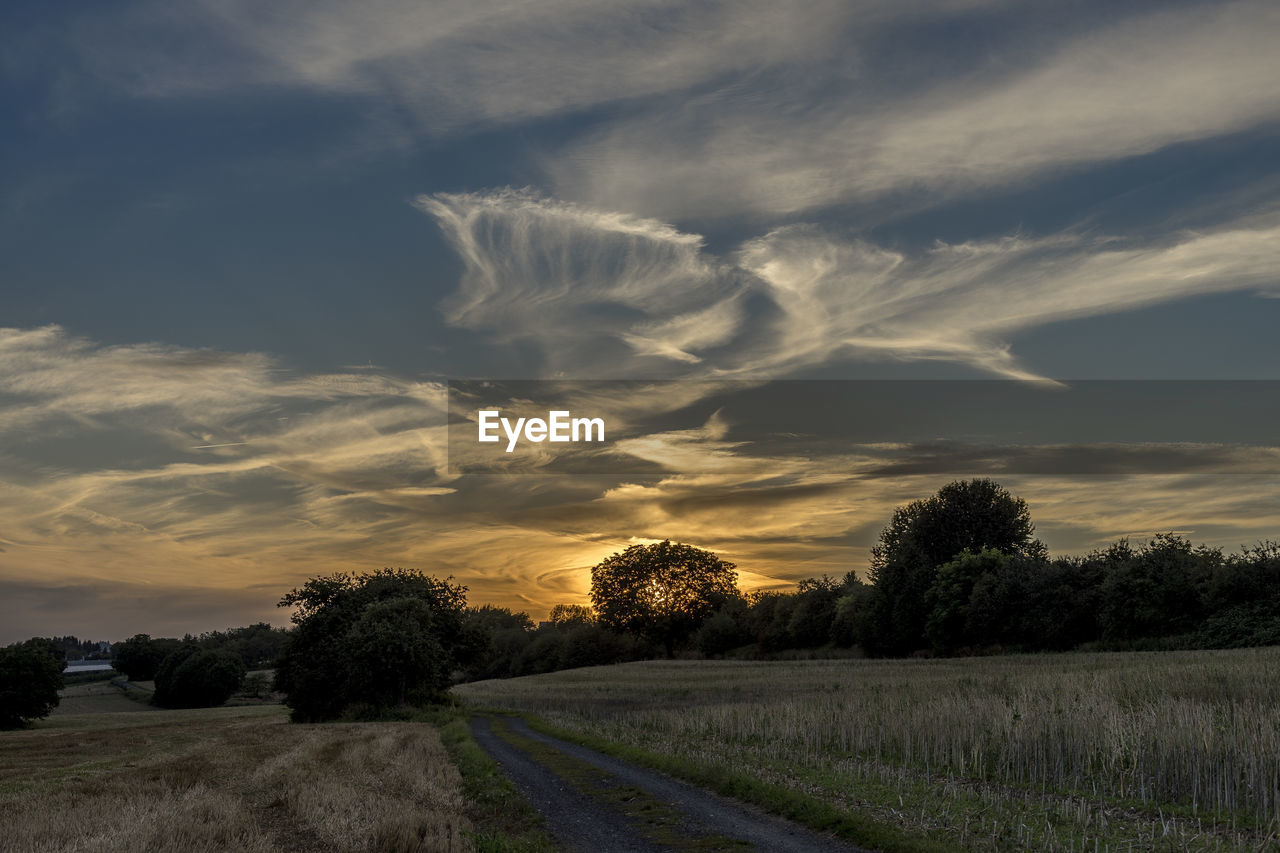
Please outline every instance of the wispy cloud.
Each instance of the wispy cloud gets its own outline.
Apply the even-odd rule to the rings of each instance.
[[[635,372],[634,354],[658,354],[682,361],[698,361],[692,351],[722,343],[735,328],[738,310],[733,297],[739,289],[702,251],[702,239],[661,222],[559,202],[525,191],[506,190],[487,194],[442,194],[420,197],[418,206],[436,219],[466,265],[458,292],[443,306],[447,320],[455,325],[488,331],[506,342],[556,342],[555,347],[541,347],[543,375],[590,373],[615,378]]]
[[[7,641],[40,632],[105,636],[202,630],[268,617],[279,595],[311,574],[402,565],[450,575],[471,587],[473,600],[522,607],[539,616],[557,602],[585,600],[592,564],[633,542],[672,537],[713,549],[738,563],[745,586],[784,585],[802,577],[863,568],[869,546],[895,506],[928,494],[961,473],[1000,473],[1001,482],[1027,498],[1051,548],[1080,551],[1121,535],[1142,536],[1168,528],[1229,546],[1268,535],[1279,513],[1273,475],[1258,473],[1259,459],[1274,460],[1276,451],[1263,448],[1025,448],[1014,454],[954,447],[814,442],[808,455],[738,438],[732,418],[718,412],[689,428],[644,431],[637,408],[657,399],[676,409],[716,392],[716,382],[681,382],[663,399],[651,382],[586,390],[581,399],[622,412],[633,432],[613,449],[653,463],[650,474],[457,478],[444,473],[444,388],[378,374],[307,375],[284,369],[266,356],[154,346],[104,346],[49,328],[0,334],[0,375],[5,376],[0,424],[0,581]],[[225,446],[195,448],[193,437],[239,437]],[[1077,468],[1103,472],[1082,477],[1052,473]]]
[[[392,104],[414,118],[414,132],[436,135],[473,123],[508,122],[696,86],[721,75],[799,61],[810,62],[836,53],[839,31],[854,13],[839,2],[812,2],[802,13],[764,1],[691,3],[656,0],[610,3],[568,0],[533,5],[505,0],[435,3],[383,0],[353,6],[343,2],[213,2],[206,0],[177,11],[167,3],[139,3],[125,16],[87,22],[79,44],[91,70],[123,91],[138,96],[162,98],[267,89],[296,88]],[[876,3],[869,10],[883,16],[892,4]]]
[[[948,196],[977,192],[1087,164],[1112,161],[1267,124],[1280,116],[1280,71],[1271,54],[1280,30],[1280,10],[1271,2],[1250,1],[1171,9],[1120,21],[1075,36],[1029,61],[1012,47],[956,79],[934,77],[926,87],[895,93],[892,78],[876,79],[885,69],[866,69],[867,78],[843,87],[849,94],[832,96],[830,81],[805,82],[768,91],[724,90],[676,107],[658,105],[651,112],[614,124],[545,161],[558,195],[597,205],[683,220],[698,216],[787,215],[837,204],[873,202],[894,194],[935,204]]]
[[[4,555],[8,576],[36,577],[51,570],[64,577],[160,578],[178,568],[204,572],[214,586],[234,586],[271,565],[296,565],[299,558],[330,554],[339,561],[348,544],[376,536],[379,519],[423,513],[434,496],[450,492],[443,473],[444,394],[442,387],[370,375],[299,375],[258,354],[235,354],[152,345],[104,347],[50,328],[0,331],[0,433],[3,437],[4,537],[25,550]]]
[[[726,260],[708,255],[700,239],[658,221],[561,203],[523,192],[505,191],[487,195],[441,196],[420,200],[421,207],[436,218],[466,264],[459,292],[446,306],[453,324],[486,329],[537,348],[549,376],[634,375],[664,361],[674,376],[765,379],[849,358],[952,361],[1011,378],[1036,378],[1035,372],[1020,364],[1005,342],[1012,332],[1070,318],[1091,316],[1210,293],[1269,290],[1280,280],[1280,227],[1271,213],[1202,232],[1188,232],[1153,243],[1074,233],[945,244],[914,252],[891,249],[814,226],[787,226],[746,242]],[[744,312],[743,301],[755,295],[772,306]]]
[[[1239,223],[1214,232],[1181,234],[1169,243],[1134,245],[1122,241],[1068,234],[1029,239],[1015,237],[954,245],[942,244],[916,254],[891,251],[857,240],[843,240],[811,228],[790,226],[745,244],[738,262],[761,280],[782,314],[773,350],[757,352],[734,367],[748,375],[825,362],[839,354],[906,359],[936,359],[965,363],[1010,378],[1035,378],[1035,373],[1020,365],[1003,340],[1009,333],[1064,319],[1091,316],[1205,294],[1271,288],[1280,280],[1280,226],[1272,219]]]

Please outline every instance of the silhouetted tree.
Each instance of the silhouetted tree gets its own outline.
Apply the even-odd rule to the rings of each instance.
[[[517,660],[532,640],[533,624],[528,614],[490,605],[466,610],[463,621],[464,659],[468,662],[465,677],[469,680],[506,677],[518,674]]]
[[[811,578],[799,581],[787,626],[787,632],[794,647],[803,648],[814,648],[830,642],[832,624],[835,616],[836,603],[840,593],[841,585],[827,576],[820,578]]]
[[[463,629],[466,607],[465,588],[418,572],[401,569],[388,569],[359,575],[342,574],[313,578],[284,596],[279,605],[299,608],[292,618],[296,625],[277,663],[275,689],[285,693],[295,721],[316,721],[335,718],[359,705],[375,714],[400,703],[421,704],[441,696],[455,667],[470,664],[476,649]]]
[[[117,671],[126,674],[131,681],[142,681],[154,679],[164,659],[181,645],[181,641],[175,639],[153,638],[146,634],[137,634],[126,640],[113,645],[112,667]]]
[[[988,548],[1002,553],[1043,557],[1045,547],[1033,538],[1034,528],[1025,502],[989,479],[950,482],[932,497],[899,507],[872,550],[871,575],[875,592],[870,600],[863,633],[868,652],[882,654],[904,654],[920,648],[925,642],[925,628],[930,609],[926,599],[939,568],[967,550],[976,553]]]
[[[197,641],[202,648],[227,651],[239,656],[246,667],[250,669],[273,666],[288,637],[287,629],[273,627],[266,623],[256,623],[248,626],[201,634]]]
[[[861,643],[869,605],[869,599],[874,593],[873,588],[860,580],[854,573],[850,572],[845,578],[836,600],[831,627],[831,640],[835,645],[848,648]]]
[[[750,644],[755,639],[750,628],[750,611],[748,603],[744,598],[734,596],[728,599],[716,612],[706,619],[692,637],[692,645],[705,656],[710,657],[720,656],[734,649]]]
[[[166,656],[156,673],[153,702],[164,707],[179,708],[214,707],[225,703],[239,688],[245,677],[246,669],[239,656],[223,651],[202,648],[194,642],[187,642]]]
[[[563,627],[594,624],[597,620],[592,607],[578,604],[567,604],[561,603],[554,606],[550,611],[549,620],[553,626]]]
[[[1221,552],[1213,549],[1194,549],[1190,542],[1173,534],[1159,534],[1135,551],[1125,541],[1112,547],[1105,557],[1106,573],[1101,590],[1100,625],[1104,639],[1129,640],[1173,635],[1191,631],[1204,615],[1202,603],[1217,566],[1223,562]]]
[[[404,596],[376,601],[365,606],[345,637],[344,644],[348,657],[344,663],[350,674],[346,687],[352,697],[376,708],[387,708],[407,704],[424,704],[435,698],[448,682],[452,662],[434,628],[434,611],[431,604],[421,598]]]
[[[62,674],[63,662],[40,637],[29,641],[0,649],[0,729],[10,729],[22,727],[37,719],[47,716],[59,704],[59,691],[63,686]]]
[[[688,545],[665,541],[650,545],[635,545],[606,559],[592,569],[591,596],[600,624],[609,629],[633,635],[662,646],[669,657],[725,600],[738,595],[735,566],[704,550]]]

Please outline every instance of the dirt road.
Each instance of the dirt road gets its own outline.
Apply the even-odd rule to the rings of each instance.
[[[534,731],[518,718],[475,716],[471,724],[474,738],[500,765],[534,807],[546,818],[549,831],[566,850],[642,853],[675,850],[769,851],[773,853],[859,853],[861,849],[658,773]]]

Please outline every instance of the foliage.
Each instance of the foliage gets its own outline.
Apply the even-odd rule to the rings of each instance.
[[[1034,530],[1026,503],[987,478],[949,483],[933,496],[898,508],[872,550],[871,573],[875,594],[867,613],[868,625],[860,634],[871,652],[905,654],[924,646],[929,609],[927,598],[939,568],[963,552],[990,549],[1006,554],[1043,556],[1044,546],[1032,538]]]
[[[215,707],[224,703],[239,689],[247,671],[239,657],[228,652],[205,649],[194,643],[185,643],[164,658],[155,676],[154,703],[165,707],[180,708]]]
[[[292,618],[295,626],[276,666],[275,687],[284,694],[297,722],[333,719],[358,706],[375,715],[401,704],[423,705],[443,693],[456,666],[469,664],[478,651],[479,636],[463,630],[467,618],[465,588],[409,569],[387,569],[356,575],[346,573],[309,579],[303,586],[285,595],[279,605],[298,608]]]
[[[926,603],[929,609],[924,635],[936,651],[952,652],[962,647],[997,643],[1005,633],[1008,610],[1006,603],[1011,596],[1005,579],[1015,558],[995,549],[990,548],[977,552],[967,551],[938,568],[934,581],[926,595]]]
[[[649,545],[635,545],[607,558],[592,569],[591,597],[601,626],[661,645],[671,657],[677,645],[687,639],[725,600],[738,595],[735,566],[704,550],[668,541]]]
[[[363,703],[382,709],[408,704],[420,705],[428,703],[448,681],[450,664],[439,637],[434,632],[434,616],[432,606],[424,599],[404,596],[375,601],[365,606],[346,635],[347,665],[350,671],[349,690]]]
[[[514,663],[530,642],[533,623],[528,614],[486,604],[478,608],[467,608],[463,618],[462,634],[463,656],[468,663],[465,675],[468,680],[506,677],[518,674]]]
[[[261,668],[273,666],[288,637],[288,631],[284,628],[274,628],[266,623],[256,623],[249,626],[205,633],[196,640],[204,648],[227,651],[239,657],[247,669]]]
[[[693,636],[692,644],[700,653],[707,657],[717,657],[752,642],[754,638],[749,623],[750,611],[748,602],[739,596],[727,600],[719,610],[707,619]]]
[[[1102,636],[1107,639],[1130,639],[1176,634],[1190,630],[1203,615],[1201,601],[1215,566],[1221,559],[1221,552],[1206,550],[1197,553],[1189,542],[1171,534],[1159,534],[1136,551],[1129,549],[1127,542],[1118,543],[1106,557],[1110,564],[1101,589],[1102,607],[1099,615]]]
[[[591,607],[583,605],[562,603],[554,606],[550,611],[549,620],[552,625],[559,627],[594,624],[596,620],[595,613]]]
[[[793,607],[788,617],[787,630],[792,646],[798,648],[813,648],[829,643],[838,599],[842,586],[829,577],[802,579],[798,584]]]
[[[165,638],[154,639],[147,634],[137,634],[126,640],[113,645],[112,668],[126,675],[133,681],[142,681],[154,679],[164,659],[181,645],[181,640]]]
[[[509,677],[666,654],[777,658],[803,652],[816,657],[855,647],[870,655],[948,655],[1010,651],[1062,651],[1089,645],[1110,648],[1222,648],[1280,644],[1280,544],[1265,542],[1230,556],[1165,533],[1135,546],[1124,540],[1084,556],[1050,558],[1036,539],[1026,504],[988,479],[949,484],[932,497],[898,509],[873,551],[870,584],[851,572],[838,582],[827,576],[801,580],[792,591],[758,591],[744,597],[720,592],[677,630],[641,607],[652,588],[644,586],[649,553],[663,546],[640,546],[606,560],[593,574],[593,593],[601,593],[609,569],[629,584],[618,603],[602,609],[597,620],[591,608],[560,603],[536,630],[526,614],[487,606],[467,613],[466,646],[472,650],[466,680]]]
[[[38,637],[0,650],[0,729],[10,729],[22,727],[37,719],[47,716],[59,703],[59,690],[63,687],[62,662],[46,643]]]

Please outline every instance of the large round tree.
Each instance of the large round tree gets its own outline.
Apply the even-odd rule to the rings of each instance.
[[[940,568],[964,552],[981,553],[985,548],[1006,555],[1036,556],[1044,552],[1043,544],[1033,538],[1034,529],[1026,503],[989,479],[950,482],[931,497],[898,508],[872,550],[871,573],[874,591],[869,601],[868,614],[859,638],[866,650],[874,654],[906,654],[926,646],[925,629],[931,609],[927,596]]]
[[[632,546],[607,558],[592,569],[591,598],[600,624],[607,628],[636,636],[661,646],[669,657],[725,600],[738,595],[735,566],[708,551],[668,540],[656,544]]]
[[[313,578],[284,596],[279,605],[298,608],[292,617],[295,627],[276,665],[275,689],[284,692],[294,720],[308,722],[332,719],[357,709],[375,715],[400,704],[421,705],[440,697],[448,685],[450,674],[466,655],[462,622],[466,604],[465,587],[402,568],[355,575],[342,574]]]
[[[59,704],[59,691],[63,686],[62,672],[63,664],[40,641],[34,640],[0,649],[0,729],[19,728],[47,715]]]

